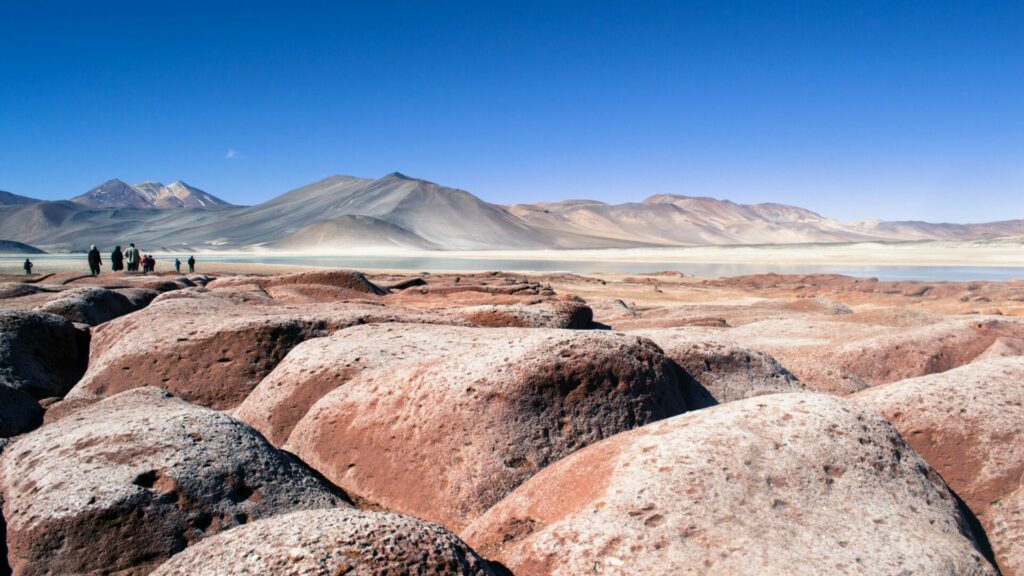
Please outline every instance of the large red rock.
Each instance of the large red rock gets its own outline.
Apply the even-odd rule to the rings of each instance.
[[[985,529],[1003,575],[1024,575],[1024,565],[1005,556],[1009,552],[1019,547],[1024,509],[1019,501],[1015,504],[1011,495],[1018,491],[1024,476],[1024,358],[1016,357],[974,363],[939,374],[895,382],[866,390],[851,397],[855,401],[878,412],[890,420],[915,450],[938,471],[949,485],[965,502]],[[1017,531],[996,529],[994,518],[1018,518]]]
[[[159,386],[191,402],[217,409],[228,409],[237,406],[292,348],[307,339],[324,336],[337,329],[367,322],[394,321],[449,321],[427,311],[404,310],[365,303],[344,303],[296,306],[258,299],[250,302],[244,294],[214,295],[193,292],[153,303],[144,310],[113,321],[95,329],[88,370],[67,398],[80,402],[111,395],[127,389],[143,386]]]
[[[65,395],[85,371],[89,348],[89,337],[87,332],[77,329],[70,321],[55,315],[36,312],[13,311],[0,313],[0,384],[25,393],[37,399]]]
[[[998,505],[992,507],[989,515],[987,532],[995,555],[1004,576],[1019,576],[1024,573],[1024,546],[1020,546],[1024,539],[1024,483],[1020,483],[1016,490],[1001,499]]]
[[[577,449],[614,434],[685,411],[686,405],[676,368],[651,341],[609,332],[503,328],[486,329],[430,325],[393,324],[358,326],[298,346],[238,411],[239,416],[284,446],[354,496],[389,509],[410,514],[456,529],[483,511],[537,471]]]
[[[906,327],[861,323],[853,316],[838,316],[839,320],[789,318],[752,323],[726,331],[727,337],[771,354],[796,375],[806,385],[818,390],[842,394],[855,392],[871,386],[941,372],[967,364],[979,358],[1010,356],[1024,353],[1024,323],[1012,320],[963,318],[940,319],[926,324]]]
[[[291,513],[263,520],[213,536],[173,557],[154,572],[154,576],[191,576],[201,574],[233,575],[280,574],[301,574],[305,576],[333,576],[340,575],[363,576],[391,575],[454,576],[487,576],[493,574],[484,561],[455,536],[441,527],[412,518],[386,513],[333,510],[312,510]]]
[[[667,356],[674,361],[706,389],[718,403],[728,402],[754,396],[775,393],[804,391],[804,385],[771,355],[715,335],[705,334],[685,328],[640,330],[630,333],[649,338],[661,346]]]
[[[798,393],[769,395],[732,402],[686,414],[611,437],[563,459],[537,474],[464,530],[461,536],[486,558],[504,563],[513,573],[540,576],[560,574],[913,574],[994,575],[995,571],[979,551],[955,499],[932,468],[913,452],[887,421],[856,405],[831,396]]]
[[[233,526],[295,510],[348,506],[342,494],[290,455],[275,449],[251,428],[223,414],[189,404],[155,388],[143,388],[114,396],[19,438],[7,447],[0,462],[0,490],[3,494],[9,560],[16,574],[146,573],[162,561],[199,540]]]
[[[144,307],[158,294],[155,290],[131,289],[125,294],[107,288],[92,286],[90,287],[74,288],[61,292],[59,296],[39,306],[35,310],[64,317],[71,321],[95,326]]]
[[[456,314],[474,325],[484,327],[519,327],[544,328],[588,329],[593,327],[593,312],[584,301],[574,298],[553,298],[515,304],[466,306],[457,309]]]
[[[387,294],[385,290],[372,283],[361,273],[348,270],[324,270],[318,271],[268,276],[241,276],[218,278],[207,283],[206,287],[212,289],[230,288],[239,286],[254,285],[264,289],[293,285],[317,285],[330,286],[365,295],[381,296]]]

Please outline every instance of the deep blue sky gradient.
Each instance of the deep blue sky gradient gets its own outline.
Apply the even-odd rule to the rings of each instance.
[[[1024,2],[873,2],[407,1],[344,2],[182,1],[171,2],[0,0],[0,189],[48,199],[68,198],[108,179],[186,181],[235,203],[256,203],[333,173],[376,177],[395,170],[471,191],[486,200],[503,203],[586,197],[612,202],[637,201],[656,193],[707,195],[742,202],[788,202],[844,219],[919,219],[966,222],[1024,217]]]

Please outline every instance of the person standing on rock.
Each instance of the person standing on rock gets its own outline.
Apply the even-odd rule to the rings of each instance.
[[[174,264],[176,272],[176,273],[180,273],[181,271],[181,263],[180,259],[176,258],[175,259]]]
[[[189,273],[194,273],[195,265],[196,260],[195,259],[193,255],[190,255],[189,259],[187,261]]]
[[[127,270],[130,272],[138,272],[139,256],[139,252],[135,247],[134,243],[130,243],[129,248],[125,251],[124,256],[127,263]]]
[[[91,272],[93,276],[97,276],[100,274],[100,270],[102,263],[100,252],[95,245],[92,245],[88,255],[88,261]]]
[[[116,272],[124,269],[124,256],[122,252],[121,247],[118,245],[111,254],[111,269]]]
[[[32,273],[33,264],[30,260],[27,257],[23,265],[26,275],[31,275]]]

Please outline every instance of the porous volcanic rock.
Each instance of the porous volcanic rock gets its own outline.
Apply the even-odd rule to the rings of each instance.
[[[77,329],[71,322],[64,318],[46,313],[23,311],[0,312],[0,384],[19,390],[37,399],[55,396],[63,396],[81,376],[85,370],[88,357],[88,333]]]
[[[320,285],[331,286],[369,295],[383,296],[388,292],[370,282],[362,273],[348,270],[326,270],[269,276],[242,276],[218,278],[206,284],[209,289],[216,289],[248,285],[255,285],[265,289],[290,285]]]
[[[905,327],[858,323],[856,315],[836,316],[837,320],[789,318],[758,322],[727,330],[727,337],[771,354],[796,375],[804,384],[817,390],[843,394],[850,393],[872,386],[945,371],[971,362],[979,358],[1024,354],[1024,323],[1012,320],[961,318],[937,319],[928,324]]]
[[[486,558],[504,563],[513,573],[539,576],[558,574],[912,574],[991,575],[996,573],[980,552],[955,499],[935,471],[913,452],[887,421],[855,404],[827,395],[796,393],[755,397],[689,413],[618,435],[573,454],[537,474],[464,530],[461,536]]]
[[[504,305],[488,305],[470,306],[459,308],[456,313],[476,326],[487,327],[510,327],[588,329],[593,327],[593,312],[584,301],[574,298],[540,300],[520,304]]]
[[[149,302],[144,300],[145,304],[141,303],[136,294],[131,298],[113,290],[101,287],[88,287],[74,288],[61,292],[59,296],[39,306],[34,310],[61,316],[69,320],[94,326],[135,311]],[[155,292],[146,291],[155,297]]]
[[[276,450],[251,428],[221,413],[188,404],[157,388],[142,388],[114,396],[19,438],[7,447],[0,462],[0,488],[3,492],[9,560],[16,574],[71,574],[128,571],[141,574],[202,538],[248,521],[297,510],[348,506],[343,494],[288,454]]]
[[[728,402],[764,394],[804,391],[804,387],[798,379],[769,354],[717,336],[698,333],[684,328],[639,330],[630,333],[649,338],[661,346],[667,356],[678,364],[710,393],[718,403]]]
[[[890,420],[914,449],[939,472],[951,488],[964,500],[986,531],[1003,574],[1024,574],[1024,564],[1014,564],[1001,558],[998,550],[1009,551],[1022,545],[1020,540],[1003,540],[1008,537],[1020,538],[1021,534],[1007,534],[995,529],[992,515],[1024,517],[1024,508],[1018,507],[1014,513],[1011,495],[1018,490],[1024,477],[1024,358],[1014,357],[974,363],[939,374],[900,381],[875,387],[853,395],[851,399],[878,412]]]
[[[1021,483],[1016,490],[1005,497],[996,505],[992,507],[989,516],[987,533],[996,558],[1004,576],[1021,576],[1024,572],[1024,547],[1020,546],[1024,539],[1024,483]]]
[[[0,437],[10,437],[30,430],[41,424],[43,411],[38,402],[27,394],[21,391],[0,383]]]
[[[685,389],[678,379],[678,369],[649,340],[608,332],[505,328],[477,328],[393,324],[354,327],[295,349],[284,364],[259,387],[264,390],[238,412],[274,438],[288,437],[285,447],[352,494],[395,511],[411,514],[456,529],[490,506],[538,470],[581,447],[617,433],[685,411]],[[303,415],[310,398],[321,398]],[[291,422],[298,420],[289,436],[286,432]]]
[[[166,389],[190,402],[216,409],[235,408],[294,346],[308,339],[327,335],[332,331],[361,323],[385,321],[434,322],[466,322],[442,317],[432,312],[405,310],[364,303],[346,303],[311,305],[288,305],[268,300],[238,300],[233,290],[224,289],[156,302],[143,310],[112,321],[95,330],[88,370],[79,383],[68,395],[68,401],[108,396],[135,387],[156,386]],[[231,292],[216,297],[213,292]]]
[[[457,537],[440,527],[413,518],[387,513],[339,510],[311,510],[290,513],[259,521],[213,536],[175,556],[157,569],[153,576],[191,576],[201,574],[233,575],[278,574],[299,574],[311,576],[333,576],[337,575],[366,576],[412,574],[426,576],[487,576],[493,574],[482,559]]]

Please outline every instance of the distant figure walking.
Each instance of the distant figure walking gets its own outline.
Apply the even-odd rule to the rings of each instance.
[[[180,259],[176,258],[175,259],[174,264],[176,272],[179,273],[181,272],[181,263]]]
[[[195,263],[196,261],[193,255],[190,255],[189,259],[187,261],[189,272],[190,273],[194,273],[195,267]]]
[[[100,274],[100,270],[102,263],[100,253],[96,246],[92,245],[88,255],[88,262],[92,276],[96,276]]]
[[[120,246],[118,245],[111,254],[110,263],[111,261],[111,269],[116,272],[124,269],[124,254],[123,254]]]
[[[125,250],[124,256],[127,263],[127,270],[130,272],[138,272],[140,256],[138,251],[133,243],[131,243],[126,251]]]
[[[27,257],[23,265],[26,275],[31,275],[32,273],[33,264],[30,260]]]

